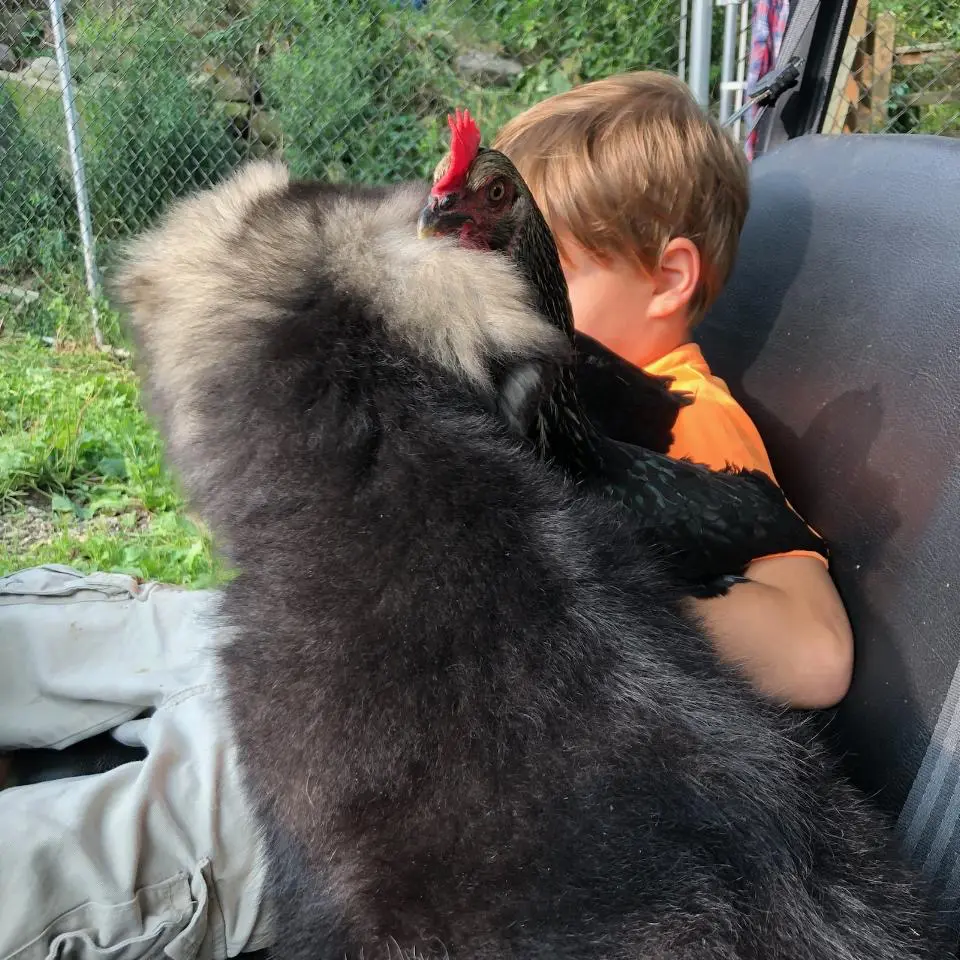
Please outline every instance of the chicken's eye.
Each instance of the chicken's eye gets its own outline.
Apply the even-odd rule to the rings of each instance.
[[[487,197],[490,202],[497,203],[503,199],[506,193],[506,188],[504,183],[500,178],[492,182],[487,189]]]

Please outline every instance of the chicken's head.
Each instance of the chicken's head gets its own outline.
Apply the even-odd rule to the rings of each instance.
[[[455,235],[463,246],[511,252],[533,202],[525,183],[511,161],[501,152],[481,147],[481,133],[469,112],[457,110],[448,120],[451,131],[451,148],[437,166],[429,201],[422,211],[418,223],[419,236]]]

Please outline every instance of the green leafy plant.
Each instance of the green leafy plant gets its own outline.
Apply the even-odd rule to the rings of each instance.
[[[77,233],[70,189],[57,150],[34,133],[21,115],[17,101],[9,87],[0,86],[0,246],[0,281],[9,283],[25,274],[50,271],[61,267],[73,256]]]
[[[163,70],[157,70],[114,86],[102,85],[89,97],[84,109],[84,138],[91,209],[98,237],[107,239],[125,234],[149,224],[172,198],[217,181],[239,162],[239,155],[224,117],[214,111],[209,97],[192,89],[187,77]]]
[[[138,382],[129,365],[93,350],[54,350],[32,337],[5,338],[0,355],[0,574],[34,563],[64,562],[86,569],[116,570],[175,583],[209,584],[226,573],[216,561],[208,533],[187,514],[182,497],[164,465],[162,443],[140,406]]]

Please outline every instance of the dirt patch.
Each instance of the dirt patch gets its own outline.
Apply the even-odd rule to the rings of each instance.
[[[51,542],[57,530],[57,526],[51,514],[34,506],[27,506],[21,509],[0,513],[0,548],[5,552],[22,552],[32,546]]]
[[[51,543],[63,530],[63,521],[48,509],[28,501],[23,506],[0,513],[0,551],[11,553],[23,553],[33,547]],[[133,522],[129,513],[121,515],[101,515],[85,520],[72,516],[69,522],[70,539],[81,541],[92,533],[120,537],[129,536],[132,532],[145,529],[150,523],[150,514],[144,510],[135,512]]]

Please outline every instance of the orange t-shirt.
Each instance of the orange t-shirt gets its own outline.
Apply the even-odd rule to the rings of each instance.
[[[711,372],[697,344],[688,342],[644,367],[652,375],[672,378],[671,390],[688,394],[693,402],[679,410],[673,429],[674,440],[667,454],[676,458],[686,458],[718,470],[729,466],[762,471],[776,482],[770,461],[758,431],[748,415],[732,396],[725,382]],[[826,558],[813,551],[799,550],[780,555],[816,557],[827,564]]]

